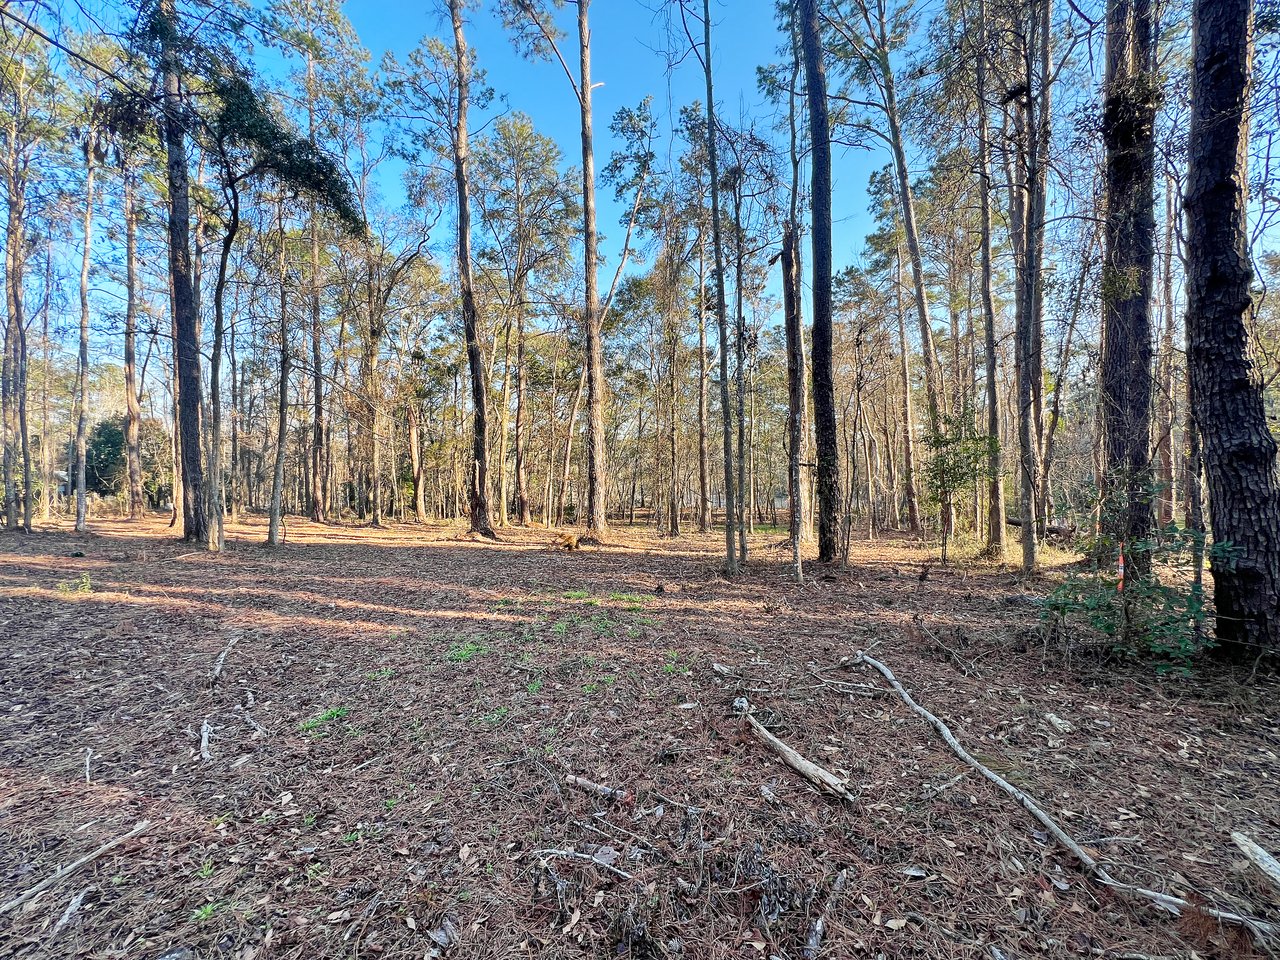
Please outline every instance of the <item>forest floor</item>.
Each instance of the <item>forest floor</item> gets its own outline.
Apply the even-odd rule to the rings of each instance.
[[[802,958],[815,918],[826,915],[821,957],[1249,957],[1257,950],[1239,930],[1137,906],[1096,883],[1007,796],[966,768],[873,670],[841,662],[867,647],[986,764],[1028,792],[1121,879],[1278,920],[1277,895],[1231,843],[1233,829],[1280,850],[1280,685],[1210,674],[1181,679],[1079,657],[1069,663],[1042,642],[1037,602],[1061,571],[1029,581],[993,565],[942,566],[928,547],[904,538],[856,544],[849,569],[819,570],[805,587],[791,583],[781,534],[755,535],[748,574],[731,583],[718,577],[717,537],[670,539],[622,528],[604,548],[557,551],[550,530],[503,531],[499,544],[469,541],[457,526],[328,527],[290,519],[283,547],[265,549],[261,519],[231,527],[224,555],[193,551],[158,519],[95,522],[87,537],[60,530],[0,537],[0,901],[6,901],[147,819],[151,825],[0,918],[0,957],[195,958],[558,957]],[[777,737],[847,780],[852,800],[823,797],[753,736],[732,705],[744,696]],[[568,774],[617,789],[611,798],[568,783]]]

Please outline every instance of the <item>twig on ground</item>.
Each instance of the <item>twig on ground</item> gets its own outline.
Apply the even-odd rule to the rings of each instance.
[[[967,772],[962,772],[936,787],[928,786],[922,793],[922,800],[932,800],[957,784],[967,776]]]
[[[95,888],[91,885],[85,887],[71,899],[63,913],[53,928],[50,936],[55,939],[61,931],[71,920],[82,904],[87,894]]]
[[[226,646],[216,659],[211,671],[210,680],[210,688],[216,687],[220,679],[228,656],[239,640],[239,636],[237,635],[231,637]]]
[[[212,727],[207,717],[202,724],[200,734],[200,756],[202,761],[207,762],[213,759],[210,749],[210,740],[212,732]]]
[[[817,960],[826,931],[828,925],[827,916],[834,911],[836,900],[845,887],[847,878],[847,870],[841,870],[837,875],[822,910],[812,923],[802,954],[804,960]]]
[[[1015,800],[1045,828],[1055,839],[1071,853],[1098,882],[1132,898],[1148,901],[1177,916],[1184,911],[1199,912],[1224,922],[1242,925],[1260,936],[1271,938],[1277,935],[1276,925],[1259,919],[1210,906],[1199,906],[1179,897],[1116,880],[1093,856],[1086,851],[1051,817],[1040,808],[1030,796],[978,761],[960,744],[946,724],[915,701],[886,665],[860,651],[854,661],[868,664],[884,677],[907,706],[932,726],[948,746],[962,761]]]
[[[546,857],[557,857],[573,859],[584,861],[599,867],[623,879],[634,882],[633,876],[591,855],[570,850],[548,849],[533,850],[530,855]]]
[[[781,757],[784,762],[821,791],[849,801],[854,799],[847,789],[845,782],[823,767],[810,761],[770,732],[750,714],[750,703],[744,698],[739,698],[737,704],[746,706],[742,709],[743,717],[750,726],[757,738]]]
[[[631,791],[596,783],[586,778],[571,774],[566,774],[565,782],[580,789],[612,800],[623,801],[628,800]]]
[[[1246,835],[1239,832],[1232,832],[1231,838],[1250,861],[1268,880],[1275,888],[1280,889],[1280,862],[1273,856]]]
[[[139,835],[151,827],[151,821],[143,820],[127,833],[105,843],[97,849],[66,866],[59,869],[45,879],[18,896],[0,906],[0,917],[17,908],[45,890],[55,885],[59,882],[118,846]]]

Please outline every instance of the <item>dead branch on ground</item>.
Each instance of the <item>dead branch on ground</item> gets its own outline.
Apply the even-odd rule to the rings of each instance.
[[[958,758],[1016,801],[1042,825],[1055,839],[1071,853],[1098,882],[1132,898],[1147,901],[1175,915],[1180,915],[1183,911],[1200,912],[1223,922],[1244,926],[1263,938],[1274,938],[1278,933],[1276,925],[1259,919],[1208,905],[1199,906],[1179,897],[1116,880],[1103,866],[1076,841],[1026,793],[975,759],[958,741],[945,723],[915,701],[886,665],[860,651],[853,661],[865,663],[880,673],[909,708],[931,725]]]

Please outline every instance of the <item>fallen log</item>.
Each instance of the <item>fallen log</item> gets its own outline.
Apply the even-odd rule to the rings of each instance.
[[[1196,905],[1182,898],[1117,880],[1026,793],[974,758],[959,742],[946,724],[914,700],[889,668],[881,662],[859,651],[853,662],[866,664],[881,674],[907,706],[930,725],[959,759],[1016,801],[1044,827],[1054,838],[1074,856],[1095,880],[1130,898],[1149,902],[1177,916],[1184,911],[1199,912],[1223,922],[1243,926],[1262,938],[1275,939],[1280,932],[1275,924],[1253,917],[1208,905]]]

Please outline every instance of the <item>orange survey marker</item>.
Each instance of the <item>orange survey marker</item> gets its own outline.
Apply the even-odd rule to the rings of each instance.
[[[1119,578],[1117,588],[1118,592],[1122,592],[1124,588],[1125,560],[1122,546],[1119,554],[1117,567]]]

